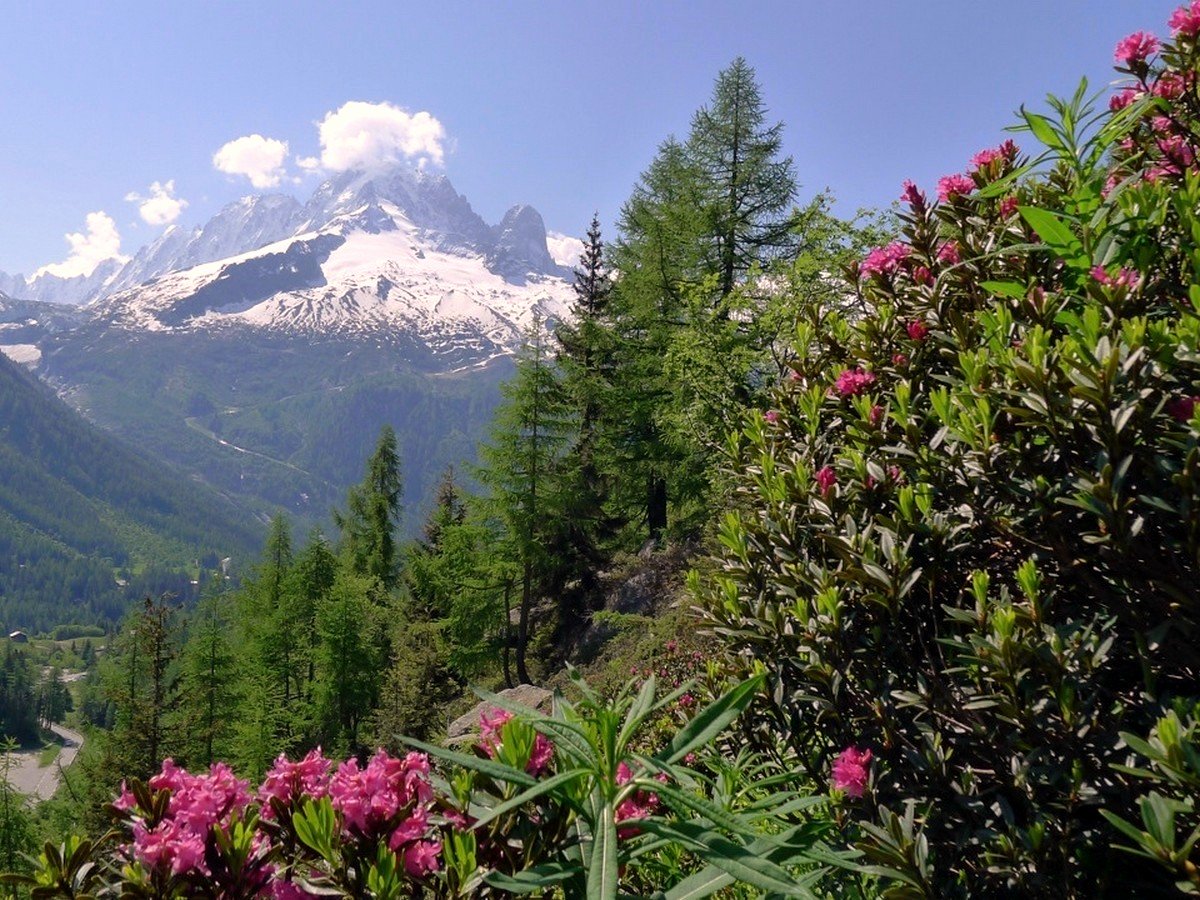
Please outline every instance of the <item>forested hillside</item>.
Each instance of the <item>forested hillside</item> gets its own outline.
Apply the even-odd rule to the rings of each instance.
[[[184,589],[197,572],[197,561],[231,556],[242,559],[257,544],[262,527],[228,499],[198,484],[191,483],[92,427],[24,370],[0,356],[0,521],[0,628],[42,629],[64,622],[113,622],[123,615],[130,597],[143,590]]]

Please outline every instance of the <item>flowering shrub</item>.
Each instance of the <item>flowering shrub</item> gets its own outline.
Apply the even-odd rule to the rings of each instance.
[[[1102,113],[1093,111],[1084,86],[1072,100],[1052,100],[1053,116],[1024,112],[1027,153],[1010,141],[976,155],[965,173],[941,179],[935,203],[913,183],[903,185],[902,238],[845,272],[868,314],[852,319],[828,308],[809,308],[799,324],[794,369],[773,400],[774,422],[755,416],[739,440],[738,495],[722,529],[717,583],[692,583],[714,628],[746,668],[768,672],[751,730],[766,746],[782,734],[811,771],[829,773],[855,826],[847,831],[901,896],[1136,896],[1194,878],[1198,842],[1165,823],[1195,824],[1195,802],[1178,770],[1142,763],[1171,708],[1200,694],[1196,585],[1200,577],[1200,180],[1196,162],[1200,117],[1196,72],[1200,1],[1175,12],[1170,40],[1133,34],[1115,52],[1129,82]]]
[[[125,785],[112,807],[118,827],[96,844],[73,839],[59,849],[48,845],[32,874],[7,876],[8,881],[30,886],[38,898],[91,896],[251,898],[356,897],[469,897],[563,889],[568,896],[616,897],[622,886],[642,885],[670,897],[705,897],[740,880],[764,890],[803,895],[806,881],[823,873],[822,863],[852,864],[818,843],[828,826],[820,798],[799,798],[780,786],[767,804],[736,801],[686,764],[695,753],[728,728],[759,688],[753,678],[695,714],[653,754],[637,751],[640,730],[688,694],[688,684],[656,700],[656,679],[651,675],[638,691],[603,702],[579,681],[580,704],[560,703],[553,718],[503,706],[484,710],[479,742],[467,754],[428,745],[399,758],[380,750],[364,764],[352,758],[336,766],[316,749],[297,762],[279,757],[255,792],[220,762],[204,774],[191,774],[167,759],[149,782]],[[430,754],[446,763],[444,781],[431,769]]]

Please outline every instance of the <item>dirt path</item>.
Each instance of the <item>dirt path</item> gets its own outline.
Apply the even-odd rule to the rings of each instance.
[[[19,751],[13,755],[13,765],[10,771],[9,780],[14,788],[37,802],[49,799],[58,787],[61,770],[71,765],[84,742],[84,735],[59,725],[52,725],[51,729],[58,738],[62,748],[54,761],[45,767],[39,764],[42,751]]]

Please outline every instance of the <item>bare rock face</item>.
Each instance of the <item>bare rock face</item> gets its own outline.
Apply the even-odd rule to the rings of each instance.
[[[544,713],[550,712],[554,695],[548,690],[533,685],[524,684],[499,692],[497,696],[508,702],[531,708]],[[478,733],[481,713],[494,707],[494,703],[483,701],[451,723],[447,733],[449,741],[456,743],[464,742]]]

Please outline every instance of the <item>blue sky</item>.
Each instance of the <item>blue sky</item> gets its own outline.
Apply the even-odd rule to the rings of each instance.
[[[437,2],[180,2],[7,4],[0,71],[0,271],[27,273],[68,256],[67,232],[84,232],[88,213],[105,212],[128,255],[158,234],[175,214],[182,225],[200,224],[226,202],[255,190],[247,176],[217,171],[213,155],[234,139],[259,134],[268,142],[236,145],[224,158],[226,168],[246,172],[304,198],[319,178],[298,162],[345,164],[349,137],[364,123],[426,157],[442,152],[442,169],[485,219],[494,223],[513,202],[533,203],[552,230],[580,234],[596,208],[607,228],[661,139],[686,132],[691,113],[707,100],[715,74],[738,54],[755,67],[772,118],[786,122],[785,149],[794,157],[804,197],[827,186],[836,193],[841,211],[890,204],[907,176],[929,187],[941,175],[962,169],[973,151],[998,140],[1021,102],[1037,106],[1047,92],[1069,93],[1084,74],[1099,88],[1113,79],[1111,56],[1115,41],[1134,29],[1163,32],[1176,0],[894,0],[793,0],[789,2]],[[340,109],[328,123],[323,148],[318,125]],[[262,168],[282,152],[283,168]],[[351,100],[397,108],[344,106]]]

